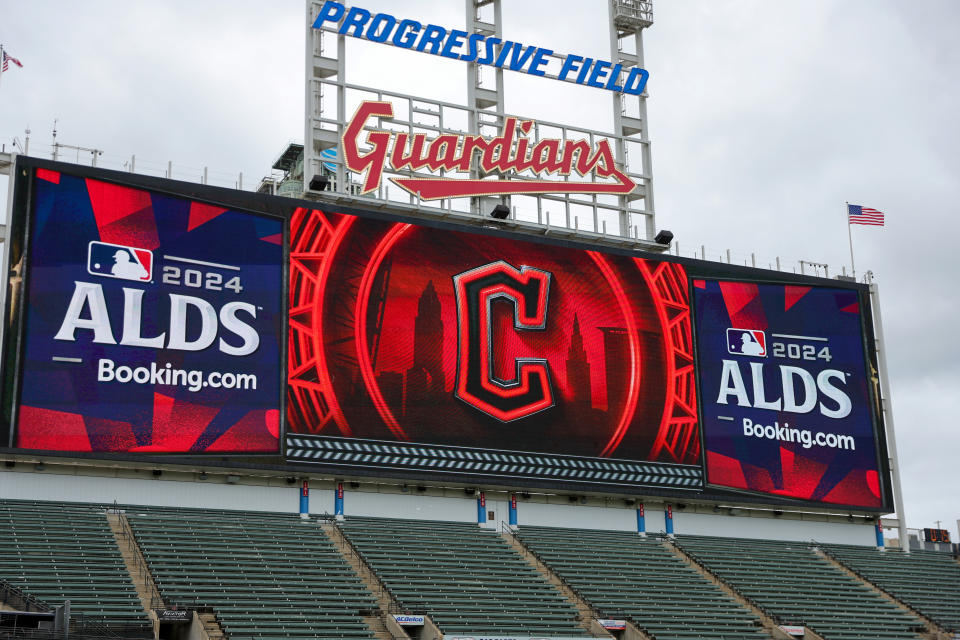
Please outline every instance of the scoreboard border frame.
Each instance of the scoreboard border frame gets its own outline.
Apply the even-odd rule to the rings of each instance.
[[[646,495],[668,499],[755,504],[763,508],[787,507],[820,512],[841,511],[869,516],[892,511],[892,481],[885,424],[880,406],[879,389],[870,384],[875,444],[879,464],[882,507],[872,508],[819,502],[708,485],[704,457],[695,465],[678,465],[697,468],[704,474],[702,486],[695,489],[560,481],[440,472],[414,472],[398,469],[306,463],[286,458],[287,432],[286,399],[287,330],[282,329],[280,447],[278,453],[194,453],[147,454],[44,451],[12,448],[13,423],[9,421],[10,387],[21,368],[22,328],[20,309],[11,325],[14,334],[4,331],[0,352],[7,356],[16,349],[13,375],[6,356],[0,362],[0,453],[66,459],[138,462],[144,464],[195,465],[199,462],[214,467],[325,475],[427,482],[452,482],[473,486],[537,488],[562,492],[580,491],[628,496]],[[331,194],[328,200],[306,200],[237,190],[17,155],[11,176],[7,212],[9,250],[4,253],[4,274],[9,274],[10,255],[26,256],[29,242],[27,224],[33,192],[31,179],[36,169],[46,169],[225,207],[247,213],[278,218],[284,222],[282,316],[286,321],[289,303],[289,254],[290,222],[294,209],[301,207],[447,230],[451,230],[582,250],[598,250],[597,246],[575,237],[548,236],[512,230],[509,224],[483,219],[474,224],[428,216],[411,215],[409,210],[394,211],[365,209],[361,202],[337,203],[344,198]],[[694,278],[830,287],[857,291],[862,306],[861,327],[867,367],[878,376],[887,374],[878,370],[872,301],[867,284],[709,261],[616,246],[602,246],[598,249],[606,254],[649,259],[680,264],[687,270],[687,285],[690,289]],[[698,364],[695,321],[691,318],[693,356]],[[3,298],[3,310],[8,313],[9,282]],[[702,448],[702,408],[697,407]],[[699,384],[696,398],[701,402]],[[691,311],[694,299],[690,291]]]

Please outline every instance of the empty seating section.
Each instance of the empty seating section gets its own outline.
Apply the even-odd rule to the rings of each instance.
[[[97,623],[137,627],[148,631],[151,626],[112,534],[103,507],[95,505],[7,500],[0,501],[0,577],[30,595],[55,607],[70,600],[72,612]]]
[[[403,607],[410,613],[427,613],[445,634],[533,635],[578,636],[587,634],[576,621],[577,611],[554,586],[550,584],[494,531],[466,523],[349,517],[343,526],[344,534],[372,568]]]
[[[628,619],[658,640],[680,640],[702,638],[737,640],[752,638],[770,638],[758,618],[655,539],[642,538],[635,533],[607,531],[523,526],[518,532],[520,541],[605,617]]]
[[[823,545],[824,551],[856,573],[948,630],[960,633],[960,564],[948,553],[925,551],[915,551],[907,554],[895,549],[880,552],[874,547],[843,545]]]
[[[169,510],[128,507],[126,514],[162,597],[168,605],[211,606],[229,640],[252,638],[373,638],[373,633],[361,617],[378,609],[375,599],[332,544],[318,521],[301,521],[297,515],[184,509]]]
[[[749,539],[734,539],[699,536],[677,536],[677,544],[705,567],[782,624],[804,624],[828,640],[898,640],[915,639],[925,628],[920,620],[887,600],[870,588],[817,555],[807,543]]]

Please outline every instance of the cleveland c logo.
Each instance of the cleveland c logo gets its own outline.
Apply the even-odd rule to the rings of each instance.
[[[501,380],[494,375],[493,356],[492,303],[499,298],[513,304],[514,328],[519,331],[545,330],[551,277],[549,272],[525,266],[518,269],[503,261],[497,261],[454,276],[458,318],[458,359],[455,397],[502,422],[511,422],[552,407],[554,400],[547,361],[540,358],[515,358],[515,374],[513,380]]]

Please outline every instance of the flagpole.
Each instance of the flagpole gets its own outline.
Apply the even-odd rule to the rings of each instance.
[[[845,216],[848,229],[848,235],[850,251],[851,261],[851,267],[852,275],[855,280],[856,276],[854,257],[854,254],[852,240],[852,231],[850,221],[849,208],[849,204],[847,201],[845,204]]]

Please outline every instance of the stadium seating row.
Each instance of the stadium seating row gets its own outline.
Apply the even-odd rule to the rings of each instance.
[[[870,547],[831,544],[820,547],[829,555],[862,577],[910,607],[953,633],[960,633],[960,564],[950,554],[927,551],[914,551],[908,554],[896,549],[891,549],[881,553]]]
[[[250,512],[216,513],[194,510],[155,510],[132,507],[125,513],[164,601],[184,606],[212,607],[224,632],[233,640],[252,638],[344,638],[373,639],[373,632],[363,620],[363,614],[376,610],[376,601],[329,540],[318,521],[303,521],[296,515],[262,514]]]
[[[900,640],[916,638],[925,628],[921,620],[886,600],[872,589],[816,555],[808,543],[745,539],[733,539],[703,536],[678,536],[676,540],[679,547],[753,603],[782,624],[805,625],[828,640]]]
[[[778,624],[804,624],[828,640],[914,640],[925,630],[922,619],[879,594],[866,580],[947,630],[960,631],[960,566],[948,553],[879,551],[871,547],[679,535],[672,541],[627,532],[522,526],[515,536],[601,616],[628,619],[656,640],[771,638],[760,617],[690,565],[691,559]],[[344,558],[318,520],[303,521],[295,514],[109,505],[124,512],[160,592],[168,605],[211,608],[229,640],[324,638],[374,639],[375,634],[363,617],[380,614],[377,601]],[[428,614],[445,634],[588,636],[574,606],[496,532],[472,523],[355,517],[337,526],[406,612]],[[150,627],[107,521],[106,505],[0,500],[0,578],[53,606],[69,599],[74,610],[105,624]],[[818,553],[823,552],[864,579],[855,578]]]
[[[587,631],[577,622],[578,613],[560,592],[527,563],[493,530],[482,529],[471,523],[349,517],[343,528],[345,536],[386,585],[398,602],[410,612],[426,612],[445,634],[480,633],[495,635],[530,635],[585,636]]]
[[[521,541],[580,595],[607,618],[626,618],[656,639],[714,638],[718,640],[736,640],[771,637],[761,626],[761,620],[672,553],[656,539],[639,537],[637,533],[556,528],[524,527],[517,532]]]
[[[51,605],[58,605],[69,599],[73,612],[100,623],[151,630],[151,624],[142,606],[108,524],[103,508],[95,505],[2,500],[0,504],[0,538],[3,542],[0,554],[0,577],[34,597]]]

